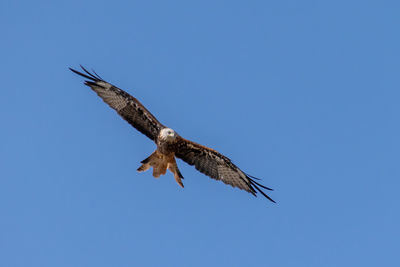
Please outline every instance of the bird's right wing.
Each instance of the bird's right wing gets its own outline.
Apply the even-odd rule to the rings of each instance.
[[[88,86],[100,96],[106,104],[107,103],[111,108],[117,111],[118,114],[134,127],[149,138],[155,141],[161,129],[165,127],[135,98],[126,92],[105,81],[94,72],[94,74],[88,72],[85,68],[81,66],[82,69],[86,74],[80,72],[71,68],[69,69],[73,72],[88,79],[84,84]]]
[[[256,197],[257,191],[272,202],[276,202],[261,189],[272,190],[272,189],[261,184],[255,181],[257,178],[251,176],[245,173],[234,164],[233,164],[231,160],[213,149],[204,146],[180,137],[176,147],[175,156],[181,159],[190,165],[194,165],[197,170],[214,179],[219,180],[233,187],[237,187],[250,193]]]

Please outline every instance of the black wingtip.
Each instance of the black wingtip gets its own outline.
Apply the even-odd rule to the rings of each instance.
[[[253,183],[267,190],[272,191],[273,191],[273,189],[265,186],[253,180]]]
[[[76,74],[77,74],[85,78],[90,80],[91,81],[97,82],[99,81],[103,81],[97,73],[93,74],[88,71],[81,65],[80,66],[85,73],[83,73],[72,68],[69,68],[70,70]]]
[[[254,183],[253,185],[259,193],[260,193],[266,198],[272,202],[275,203],[277,203],[263,191],[256,185]]]
[[[262,190],[258,189],[261,194],[269,200],[274,203],[276,203],[276,201],[275,201],[264,192]]]
[[[246,173],[245,175],[248,176],[246,177],[252,181],[252,183],[254,183],[259,186],[267,190],[273,191],[273,189],[265,186],[255,181],[256,180],[261,181],[261,179],[253,176]]]
[[[99,87],[101,87],[94,82],[90,81],[85,81],[84,84],[90,87],[96,86]]]
[[[262,185],[254,180],[255,177],[254,177],[247,175],[247,179],[248,178],[250,182],[249,181],[249,186],[252,190],[251,194],[252,193],[255,197],[257,192],[257,191],[263,195],[263,196],[269,200],[274,203],[276,203],[273,199],[266,194],[261,188],[272,191],[274,190],[270,188],[263,185]],[[259,178],[258,180],[260,180]]]
[[[95,75],[98,79],[103,80],[100,75],[96,73],[96,71],[92,69],[93,74],[94,72],[94,77]]]

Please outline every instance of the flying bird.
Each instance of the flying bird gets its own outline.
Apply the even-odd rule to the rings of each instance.
[[[163,125],[133,96],[102,79],[96,72],[91,73],[81,66],[83,73],[71,68],[71,71],[87,79],[85,83],[113,109],[123,118],[136,129],[156,143],[157,149],[148,157],[142,161],[138,171],[143,172],[153,167],[153,175],[156,179],[161,175],[165,175],[168,169],[172,173],[177,183],[183,188],[184,186],[182,182],[183,177],[177,165],[175,158],[178,158],[190,165],[194,165],[197,170],[212,178],[246,191],[256,196],[258,192],[271,201],[274,202],[262,189],[273,190],[257,182],[258,178],[248,175],[239,168],[228,158],[215,150],[188,140],[183,138],[174,130]]]

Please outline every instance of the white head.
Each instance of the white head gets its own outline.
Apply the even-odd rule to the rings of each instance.
[[[172,129],[168,128],[164,128],[160,131],[160,135],[159,133],[161,139],[168,141],[172,141],[176,139],[177,135],[177,133]]]

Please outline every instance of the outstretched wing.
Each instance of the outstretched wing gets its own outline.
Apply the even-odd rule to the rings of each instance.
[[[134,127],[149,138],[155,141],[161,129],[165,127],[135,98],[126,92],[105,81],[94,72],[94,74],[88,72],[85,68],[81,66],[82,69],[86,74],[80,72],[71,68],[69,69],[73,72],[88,79],[84,84],[88,86],[100,96],[106,104],[107,103],[111,108],[117,111],[118,114]]]
[[[214,150],[183,138],[179,137],[175,154],[175,156],[181,159],[190,165],[194,165],[197,170],[214,179],[223,181],[224,183],[244,190],[256,196],[257,191],[271,201],[275,203],[261,188],[269,190],[273,190],[272,189],[262,185],[255,181],[256,178],[246,174],[230,161],[231,160],[218,152]]]

